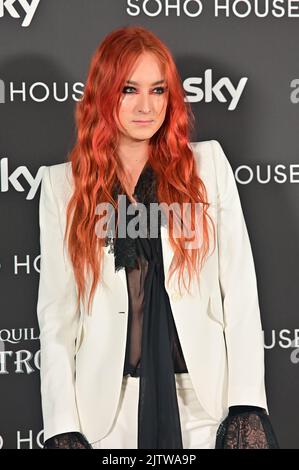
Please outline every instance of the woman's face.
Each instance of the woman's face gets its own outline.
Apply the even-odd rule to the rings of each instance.
[[[168,99],[168,94],[161,67],[155,56],[149,53],[145,53],[140,56],[137,62],[134,70],[124,86],[122,93],[119,115],[118,127],[123,137],[130,140],[141,141],[150,139],[157,131],[161,126],[165,118]],[[142,123],[137,121],[148,121]]]

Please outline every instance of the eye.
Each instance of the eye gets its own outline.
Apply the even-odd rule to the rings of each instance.
[[[157,94],[161,94],[165,93],[166,89],[165,87],[157,87],[156,90],[160,90],[161,92]]]
[[[124,87],[122,92],[125,93],[132,94],[127,92],[128,89],[135,90],[135,88],[134,87],[126,86]]]

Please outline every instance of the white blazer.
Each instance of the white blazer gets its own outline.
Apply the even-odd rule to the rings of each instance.
[[[77,291],[72,268],[63,239],[66,217],[66,206],[72,191],[71,162],[45,167],[42,180],[39,210],[41,262],[37,307],[41,348],[41,393],[45,440],[56,434],[71,431],[83,432],[90,442],[104,438],[113,423],[120,396],[126,344],[128,313],[128,297],[124,270],[114,272],[114,255],[108,253],[108,247],[104,248],[103,278],[96,291],[92,308],[92,315],[88,317],[84,304],[76,310],[76,299]],[[268,410],[264,382],[264,349],[254,262],[233,171],[218,140],[191,143],[200,176],[204,180],[210,204],[209,212],[216,226],[216,249],[204,265],[199,285],[193,281],[191,294],[183,293],[181,297],[175,286],[166,287],[185,360],[197,397],[208,414],[218,420],[224,419],[230,405],[255,405]],[[167,275],[173,252],[169,242],[166,227],[161,227],[165,280]]]

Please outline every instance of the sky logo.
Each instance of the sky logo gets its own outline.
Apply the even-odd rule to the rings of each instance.
[[[9,174],[8,162],[8,158],[0,158],[0,192],[7,192],[11,185],[17,192],[24,192],[25,189],[19,179],[25,178],[29,186],[29,190],[26,196],[26,200],[32,200],[34,197],[39,187],[42,177],[45,166],[41,166],[38,170],[35,176],[33,176],[26,166],[20,166],[10,173]]]
[[[22,22],[22,27],[27,27],[30,25],[34,15],[41,0],[32,0],[31,2],[27,0],[0,0],[0,18],[4,17],[4,15],[8,14],[14,18],[20,18],[21,16],[17,10],[15,5],[19,4],[22,8],[25,15]]]

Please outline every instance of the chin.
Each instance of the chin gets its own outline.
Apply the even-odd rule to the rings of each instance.
[[[133,135],[131,135],[131,138],[139,140],[151,139],[150,138],[155,134],[151,132],[152,133],[141,132],[140,133],[136,133]]]

